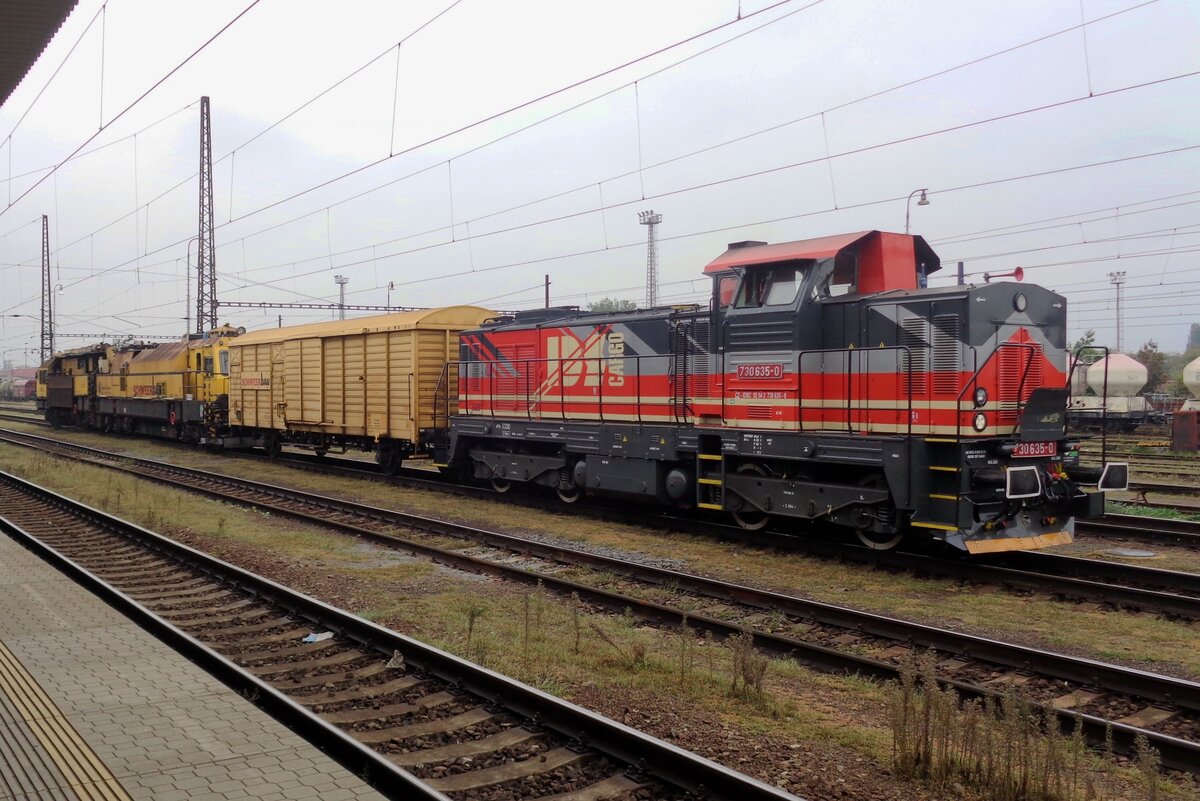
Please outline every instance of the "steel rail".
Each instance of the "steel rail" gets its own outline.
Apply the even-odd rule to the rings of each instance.
[[[132,464],[177,473],[184,477],[173,482],[183,489],[258,508],[394,546],[467,571],[500,576],[567,595],[577,594],[581,599],[618,613],[628,609],[642,618],[673,627],[687,626],[721,637],[736,636],[748,630],[736,624],[612,592],[554,576],[444,549],[322,516],[195,485],[190,480],[218,481],[283,499],[300,501],[322,510],[459,538],[562,563],[578,565],[766,610],[780,611],[806,620],[1012,668],[1200,712],[1200,683],[1089,659],[1056,653],[666,569],[413,514],[374,507],[270,484],[148,460],[119,457],[131,463],[128,471],[137,474]],[[900,676],[897,665],[768,632],[749,629],[757,647],[825,670],[891,679]],[[1066,730],[1081,718],[1089,737],[1102,743],[1106,727],[1112,727],[1118,746],[1132,751],[1136,735],[1141,734],[1162,751],[1164,763],[1178,769],[1200,770],[1200,744],[1098,718],[1090,723],[1087,715],[1047,706]],[[942,679],[966,697],[1001,697],[1000,692],[968,683]]]
[[[4,472],[0,470],[0,480],[123,537],[189,565],[272,604],[387,657],[399,650],[408,664],[552,730],[569,741],[580,742],[673,787],[714,799],[778,801],[796,801],[796,796],[520,682],[305,595],[151,531]],[[220,679],[254,683],[271,709],[279,711],[296,730],[316,745],[360,761],[351,771],[358,772],[364,759],[402,785],[388,794],[393,798],[411,798],[411,792],[442,801],[449,800],[327,723],[159,617],[62,554],[0,516],[4,528],[17,536],[81,583],[93,589],[170,643],[179,642],[207,667],[211,665]]]
[[[1200,546],[1200,524],[1195,521],[1176,520],[1146,516],[1121,514],[1112,514],[1098,520],[1080,521],[1077,525],[1077,532],[1107,537],[1128,537],[1145,541]]]
[[[1013,554],[963,560],[901,551],[876,551],[849,544],[775,533],[758,534],[719,524],[656,512],[631,513],[607,506],[580,504],[576,508],[610,520],[638,524],[654,523],[668,525],[672,530],[700,535],[739,538],[765,547],[853,561],[872,566],[907,570],[917,573],[1049,593],[1063,597],[1094,601],[1129,608],[1147,610],[1190,619],[1200,619],[1200,576],[1099,560]],[[455,483],[427,470],[409,469],[399,476],[387,476],[365,461],[360,468],[319,457],[294,454],[289,458],[271,460],[302,470],[480,498],[498,498],[494,490]],[[115,457],[88,446],[12,431],[17,436],[110,459]],[[519,496],[519,501],[535,508],[562,509],[561,504],[540,502],[535,497]],[[267,458],[235,453],[228,454],[250,459]],[[170,465],[156,460],[146,460],[148,465]]]

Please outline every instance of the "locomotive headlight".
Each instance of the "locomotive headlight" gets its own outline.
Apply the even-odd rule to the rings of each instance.
[[[1018,312],[1025,312],[1027,305],[1027,298],[1024,293],[1018,292],[1013,296],[1013,307]]]
[[[980,387],[975,390],[973,398],[974,398],[974,403],[976,407],[981,407],[985,406],[988,400],[988,394],[986,388]]]
[[[982,432],[987,426],[987,416],[982,412],[977,412],[973,418],[973,427],[978,432]]]

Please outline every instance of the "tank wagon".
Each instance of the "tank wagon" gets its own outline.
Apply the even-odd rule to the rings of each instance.
[[[648,499],[656,503],[730,514],[743,528],[760,529],[769,521],[823,521],[853,528],[868,546],[891,547],[910,529],[973,553],[1069,543],[1075,517],[1102,515],[1103,492],[1083,490],[1084,483],[1110,489],[1125,486],[1127,470],[1115,465],[1102,476],[1079,467],[1076,446],[1066,439],[1065,298],[1040,287],[1009,283],[922,289],[940,261],[922,238],[874,231],[782,244],[738,242],[704,268],[714,287],[709,305],[651,309],[612,314],[550,308],[504,316],[463,334],[458,364],[448,369],[458,383],[458,408],[434,454],[441,465],[460,468],[502,491],[519,482],[552,486],[566,503],[587,492]]]
[[[1068,423],[1072,428],[1130,432],[1158,417],[1160,423],[1162,415],[1156,415],[1144,396],[1138,394],[1147,383],[1148,372],[1145,366],[1124,353],[1111,353],[1090,364],[1078,363],[1071,376],[1072,395],[1068,415]]]

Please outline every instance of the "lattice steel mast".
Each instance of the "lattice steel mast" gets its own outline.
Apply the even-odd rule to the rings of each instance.
[[[42,215],[42,292],[41,315],[41,363],[45,362],[54,353],[54,331],[52,301],[53,295],[51,285],[49,240],[48,233],[48,215]]]
[[[197,270],[196,332],[202,335],[217,327],[218,312],[215,260],[211,128],[210,101],[207,95],[201,98],[200,139],[199,200],[199,236]]]
[[[658,268],[656,238],[656,227],[662,220],[662,215],[651,210],[639,213],[639,223],[648,227],[647,252],[646,299],[646,307],[651,308],[657,305],[658,291]]]

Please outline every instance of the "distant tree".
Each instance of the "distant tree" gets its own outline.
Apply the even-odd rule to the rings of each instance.
[[[636,310],[637,306],[636,302],[626,299],[616,299],[605,297],[598,301],[588,303],[589,310],[595,312],[610,312],[631,311]]]
[[[1068,360],[1079,358],[1079,365],[1076,369],[1080,371],[1085,370],[1087,366],[1103,357],[1103,351],[1097,348],[1092,347],[1095,343],[1096,333],[1095,329],[1088,329],[1076,340],[1068,346]]]
[[[1143,345],[1134,358],[1148,369],[1148,377],[1144,392],[1159,392],[1170,376],[1167,366],[1167,356],[1158,350],[1158,344],[1153,340],[1149,340]]]
[[[1200,350],[1200,323],[1193,323],[1190,328],[1188,336],[1187,345],[1185,352],[1190,352]]]
[[[1081,348],[1085,348],[1094,345],[1095,341],[1096,333],[1095,329],[1088,329],[1076,340],[1069,346],[1069,352],[1074,353]]]

